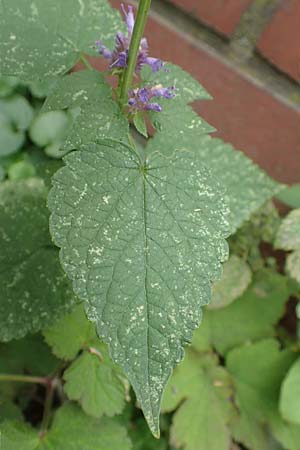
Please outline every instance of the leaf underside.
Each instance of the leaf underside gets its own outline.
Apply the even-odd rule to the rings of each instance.
[[[161,395],[174,366],[183,358],[183,345],[191,341],[192,331],[198,326],[201,316],[200,307],[209,301],[211,293],[211,281],[220,277],[221,263],[227,256],[227,245],[224,237],[228,234],[227,209],[223,202],[222,190],[193,151],[179,152],[167,159],[157,150],[144,163],[131,147],[108,142],[92,144],[65,157],[66,166],[54,175],[54,185],[49,198],[51,232],[55,242],[61,249],[60,255],[62,265],[73,282],[74,291],[86,302],[87,314],[90,320],[96,322],[98,333],[109,344],[112,357],[124,370],[136,393],[153,434],[158,435],[158,420]]]

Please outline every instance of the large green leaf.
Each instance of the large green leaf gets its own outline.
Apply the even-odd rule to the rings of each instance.
[[[255,275],[253,282],[244,294],[238,299],[228,306],[218,310],[206,310],[204,314],[203,324],[194,334],[194,340],[196,348],[202,349],[206,347],[212,346],[216,348],[220,354],[225,354],[234,347],[250,341],[254,341],[275,335],[274,326],[283,315],[285,308],[285,304],[289,297],[290,292],[287,278],[269,270],[263,270]]]
[[[201,316],[200,306],[209,302],[211,291],[211,282],[221,275],[221,261],[226,260],[228,247],[224,238],[228,233],[227,209],[223,201],[222,190],[210,173],[202,164],[198,152],[191,150],[177,153],[170,157],[165,157],[163,152],[154,152],[143,161],[133,148],[114,142],[106,142],[84,146],[82,150],[70,154],[65,158],[66,166],[54,175],[54,185],[49,197],[49,206],[52,212],[50,228],[55,242],[61,249],[60,253],[62,265],[71,279],[76,293],[85,301],[88,317],[97,324],[98,333],[109,345],[113,359],[121,365],[134,388],[153,433],[158,434],[158,419],[162,392],[175,364],[183,358],[183,345],[191,340],[192,331],[199,323]]]
[[[0,239],[1,243],[0,268],[0,283],[2,287],[0,310],[0,339],[5,341],[24,336],[27,332],[36,331],[52,323],[62,314],[68,311],[75,299],[70,285],[66,276],[60,267],[57,250],[52,244],[48,229],[49,212],[46,207],[46,199],[47,191],[41,179],[29,179],[25,181],[2,183],[0,187]]]
[[[101,39],[105,44],[112,45],[115,33],[123,26],[118,13],[110,7],[107,0],[66,0],[62,1],[52,0],[0,0],[0,73],[11,75],[15,75],[24,80],[34,80],[39,78],[43,79],[63,74],[73,67],[80,57],[81,53],[96,55],[93,45],[97,39]]]
[[[187,450],[228,450],[231,442],[230,433],[228,425],[234,416],[233,406],[231,402],[232,389],[229,374],[221,367],[217,365],[217,358],[210,355],[201,356],[189,349],[186,353],[185,360],[175,370],[167,386],[162,405],[163,411],[171,411],[180,406],[173,418],[173,423],[171,429],[171,442],[177,447],[182,446]]]
[[[71,149],[78,148],[83,144],[93,141],[98,138],[103,137],[118,138],[122,135],[127,141],[128,126],[128,122],[125,117],[121,112],[117,104],[112,98],[112,89],[105,81],[102,75],[96,71],[89,70],[87,71],[80,71],[64,77],[58,82],[55,88],[47,99],[43,107],[42,111],[60,110],[69,109],[74,112],[74,119],[63,147],[65,149]]]
[[[300,426],[290,425],[283,421],[280,416],[278,410],[278,406],[280,387],[283,379],[296,356],[293,352],[287,349],[280,352],[279,343],[274,340],[270,339],[249,345],[232,350],[228,355],[226,363],[228,370],[233,376],[236,389],[237,403],[242,412],[247,415],[258,424],[267,423],[275,438],[282,443],[283,447],[289,450],[300,450]],[[246,441],[248,435],[244,434],[244,441],[248,447],[250,443]]]
[[[72,404],[65,404],[56,412],[52,427],[44,435],[40,435],[38,431],[26,424],[14,421],[7,421],[0,425],[1,439],[1,449],[6,450],[47,450],[51,449],[56,450],[129,450],[131,449],[131,444],[125,429],[120,425],[111,419],[105,419],[99,420],[86,416],[79,408]]]
[[[284,419],[293,423],[300,424],[300,365],[300,358],[293,364],[286,376],[284,380],[281,388],[280,403],[280,410],[282,415]]]
[[[264,172],[242,153],[234,149],[230,144],[226,144],[219,139],[204,135],[202,131],[198,131],[198,126],[196,124],[190,124],[185,128],[186,123],[183,118],[182,126],[178,125],[175,133],[173,127],[169,134],[161,133],[157,133],[153,140],[150,140],[147,148],[150,153],[159,146],[165,150],[165,145],[173,153],[192,148],[196,149],[203,163],[207,165],[211,170],[216,179],[226,188],[225,198],[230,210],[230,215],[229,220],[233,231],[240,227],[244,221],[248,220],[253,212],[254,212],[281,189],[280,185],[267,176]]]

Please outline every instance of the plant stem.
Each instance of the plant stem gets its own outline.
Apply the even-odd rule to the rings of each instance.
[[[41,426],[41,435],[43,435],[47,430],[49,424],[52,406],[55,386],[56,388],[57,380],[55,379],[49,379],[48,381],[46,393],[43,415]]]
[[[151,4],[151,0],[139,0],[138,10],[133,31],[129,50],[128,61],[127,67],[122,78],[121,92],[120,97],[120,102],[122,109],[127,101],[128,92],[132,85],[139,49],[141,40],[143,36],[148,14]]]
[[[80,54],[80,59],[81,61],[87,69],[92,70],[93,70],[93,67],[87,59],[83,54]]]
[[[1,374],[0,375],[0,382],[3,381],[12,381],[19,382],[32,383],[36,383],[46,385],[49,383],[48,378],[39,377],[23,375],[2,374]]]

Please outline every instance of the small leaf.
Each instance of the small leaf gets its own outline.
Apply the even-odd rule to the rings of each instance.
[[[25,97],[18,95],[13,96],[7,99],[0,100],[0,113],[4,115],[13,125],[17,130],[24,130],[28,129],[33,117],[34,112],[32,107]]]
[[[134,115],[133,120],[134,125],[137,131],[146,138],[148,138],[148,135],[146,123],[143,114],[140,112],[138,112],[138,113]]]
[[[173,417],[173,422],[171,428],[171,443],[176,447],[183,446],[185,450],[228,450],[231,440],[228,425],[234,416],[234,411],[231,402],[232,388],[230,378],[226,370],[217,365],[218,360],[211,355],[201,356],[188,350],[182,364],[176,368],[167,386],[163,401],[162,409],[168,412],[179,406]]]
[[[36,450],[43,447],[39,447],[39,437],[37,432],[27,424],[17,421],[6,421],[0,425],[1,441],[1,447],[6,450]]]
[[[286,204],[292,208],[300,208],[300,184],[294,184],[283,189],[276,197],[282,202]]]
[[[19,161],[12,164],[10,166],[8,170],[8,178],[13,181],[18,181],[24,179],[30,178],[35,176],[35,169],[33,165],[29,161],[23,160],[25,161]]]
[[[291,367],[285,378],[281,387],[280,402],[280,411],[284,419],[292,423],[300,425],[300,382],[299,384],[300,376],[300,359],[298,359]]]
[[[108,141],[84,146],[82,150],[70,153],[65,159],[67,165],[54,176],[54,185],[48,200],[51,211],[51,232],[56,244],[62,248],[60,253],[62,265],[72,280],[75,292],[85,301],[88,318],[97,323],[97,332],[109,345],[113,360],[123,368],[137,395],[151,429],[157,436],[161,394],[174,366],[183,358],[183,345],[191,340],[193,330],[198,324],[201,316],[200,307],[209,301],[211,281],[220,276],[221,262],[226,259],[228,247],[224,238],[228,233],[227,210],[222,197],[222,190],[203,165],[196,150],[178,152],[170,158],[157,151],[150,155],[145,162],[141,161],[133,148]]]
[[[213,293],[211,302],[208,306],[209,309],[217,309],[225,307],[241,296],[247,288],[251,281],[252,274],[248,264],[242,259],[235,255],[232,255],[223,267],[223,273],[221,279],[213,285]]]
[[[62,141],[66,135],[71,124],[71,119],[65,112],[61,111],[49,111],[49,112],[40,114],[36,116],[30,127],[29,134],[31,139],[35,144],[39,146],[44,147],[54,142]]]
[[[80,304],[75,306],[71,313],[68,314],[62,318],[51,327],[43,331],[44,336],[46,341],[52,348],[53,353],[58,357],[62,359],[70,360],[74,359],[77,354],[81,349],[86,347],[96,336],[95,328],[94,324],[88,321],[85,314],[84,309],[82,304]]]
[[[17,152],[22,146],[25,140],[25,135],[23,131],[16,131],[13,126],[9,121],[7,117],[0,113],[0,157],[3,157],[11,155]]]
[[[66,382],[64,386],[64,391],[70,399],[79,401],[84,411],[89,415],[100,418],[103,414],[111,417],[116,414],[120,414],[125,406],[125,387],[120,375],[112,363],[108,355],[107,350],[98,340],[96,350],[84,351],[71,365],[64,373],[64,379]]]
[[[33,4],[32,0],[3,0],[0,4],[0,73],[17,76],[24,80],[29,81],[62,75],[70,70],[80,58],[81,52],[96,56],[96,51],[92,48],[96,40],[101,39],[105,45],[112,45],[115,34],[123,28],[122,22],[119,13],[110,7],[109,3],[105,0],[65,0],[61,2],[54,0],[35,0]]]
[[[249,415],[256,423],[260,424],[267,423],[273,435],[283,446],[289,450],[299,450],[300,434],[300,426],[290,425],[281,419],[278,411],[279,393],[281,384],[288,370],[297,356],[290,349],[281,350],[278,342],[272,339],[249,345],[232,350],[228,355],[226,362],[226,366],[233,377],[236,390],[236,401],[243,414]],[[245,444],[249,447],[249,441]]]
[[[286,216],[282,222],[278,232],[275,244],[277,248],[288,250],[300,250],[300,208],[292,211]]]
[[[287,256],[286,265],[286,271],[290,277],[294,279],[299,283],[300,283],[300,250],[298,250],[293,252]]]
[[[1,423],[5,420],[17,420],[22,421],[23,419],[22,411],[21,410],[13,401],[9,400],[5,400],[1,399],[0,404],[0,423]]]
[[[43,435],[28,425],[20,422],[6,421],[0,427],[2,448],[6,450],[44,450],[53,449],[58,450],[62,449],[67,450],[131,450],[131,444],[125,429],[116,422],[111,419],[105,419],[99,420],[86,416],[79,408],[72,404],[64,404],[55,414],[53,423],[51,429]]]
[[[255,275],[253,282],[245,293],[238,299],[228,306],[218,310],[206,310],[204,313],[203,324],[194,334],[194,341],[199,342],[203,341],[207,344],[209,338],[211,346],[215,347],[219,353],[223,355],[236,346],[249,342],[275,335],[275,325],[285,312],[285,306],[290,294],[287,278],[270,270],[262,270]]]
[[[26,333],[36,331],[52,323],[62,314],[68,311],[75,301],[74,296],[68,281],[59,264],[57,249],[52,244],[48,229],[48,220],[49,214],[45,204],[47,191],[42,181],[32,178],[24,181],[2,183],[0,187],[0,241],[1,246],[0,267],[0,283],[3,287],[0,309],[0,339],[5,341],[15,338],[23,337]]]
[[[68,110],[74,114],[73,122],[63,146],[65,150],[77,149],[82,145],[93,141],[98,138],[108,137],[119,139],[123,136],[127,142],[127,135],[129,131],[128,122],[115,101],[112,99],[112,89],[105,81],[103,77],[99,72],[91,70],[87,70],[73,73],[62,78],[57,84],[55,88],[47,99],[42,110],[44,112],[56,110]]]

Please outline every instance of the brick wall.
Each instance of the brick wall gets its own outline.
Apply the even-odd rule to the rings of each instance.
[[[151,55],[179,64],[193,75],[213,96],[214,100],[199,102],[193,106],[202,116],[218,130],[216,134],[243,151],[255,161],[277,180],[288,183],[300,182],[300,0],[152,0],[152,13],[146,32],[151,48]],[[114,7],[121,5],[119,0],[111,0]]]

